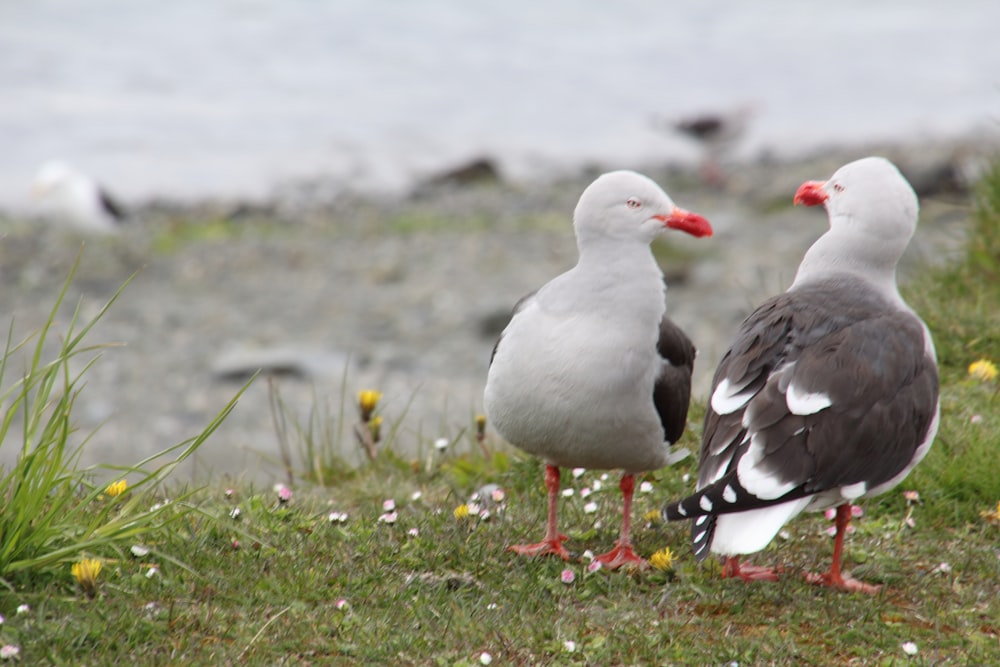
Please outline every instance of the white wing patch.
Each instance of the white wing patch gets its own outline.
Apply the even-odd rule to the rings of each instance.
[[[717,386],[712,395],[710,403],[712,408],[716,413],[721,415],[733,413],[746,405],[756,392],[751,390],[749,391],[740,391],[741,388],[733,387],[728,378],[724,378]]]
[[[786,401],[788,409],[793,414],[802,416],[814,414],[832,405],[829,395],[822,393],[817,393],[804,392],[795,384],[790,384],[787,389],[786,394]]]
[[[781,497],[798,486],[797,482],[783,482],[772,474],[761,469],[759,465],[763,457],[764,445],[760,434],[753,434],[750,445],[747,451],[737,464],[737,476],[741,486],[751,494],[761,499],[770,500]]]

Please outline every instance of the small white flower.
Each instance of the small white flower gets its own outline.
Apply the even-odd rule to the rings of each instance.
[[[494,502],[499,503],[503,502],[505,498],[505,493],[503,489],[498,488],[494,489],[491,495]]]
[[[484,509],[479,512],[478,516],[481,521],[487,521],[491,518],[491,514],[488,510]]]
[[[913,641],[909,641],[904,643],[900,646],[905,654],[911,656],[918,654],[918,647]]]
[[[945,562],[941,562],[934,568],[933,572],[938,573],[947,574],[951,572],[952,568],[949,563]]]
[[[348,608],[349,604],[346,599],[342,598],[336,601],[335,606],[336,610],[344,610]]]
[[[573,496],[575,492],[573,488],[567,488],[562,490],[562,496],[568,498]]]
[[[481,665],[489,665],[492,663],[493,659],[491,654],[484,651],[479,655],[479,661]]]
[[[421,499],[422,497],[422,491],[417,490],[411,494],[411,501],[417,501]]]
[[[779,531],[778,535],[781,539],[786,540],[790,540],[792,536],[790,532],[784,529]]]
[[[682,476],[682,481],[683,483],[687,483],[689,482],[691,477],[689,473],[684,473]]]
[[[495,610],[499,607],[498,606],[495,602],[492,602],[487,605],[487,610]]]
[[[5,621],[4,617],[1,614],[0,616],[0,625],[2,625]]]
[[[16,614],[19,615],[24,614],[30,612],[30,607],[26,604],[20,604],[16,609]]]
[[[652,483],[648,481],[643,481],[638,488],[641,493],[651,493],[654,488]]]
[[[159,574],[159,571],[157,567],[152,567],[147,570],[146,574],[146,578],[151,579]]]
[[[596,512],[598,508],[597,502],[589,502],[584,505],[583,510],[586,514],[591,514]]]
[[[280,493],[282,489],[286,488],[284,484],[282,483],[276,483],[273,487],[273,491],[276,493]]]
[[[595,492],[600,491],[603,485],[601,481],[599,480],[595,480],[592,485],[592,490]]]
[[[584,468],[575,468],[573,469],[572,470],[572,475],[574,478],[578,478],[582,476],[586,471],[586,469]]]
[[[593,561],[588,564],[587,569],[588,573],[594,573],[598,571],[603,567],[601,562],[596,560],[591,560]]]
[[[130,546],[130,550],[134,557],[141,558],[147,556],[150,552],[149,548],[142,545],[136,545]]]
[[[335,511],[328,514],[328,519],[330,523],[345,523],[348,519],[348,514],[345,512],[339,512]]]
[[[582,559],[588,561],[593,561],[595,557],[593,551],[588,549],[584,551],[582,555]]]
[[[15,645],[8,645],[10,644],[0,647],[0,659],[6,660],[9,659],[14,659],[18,658],[20,652],[20,648]]]
[[[592,494],[592,490],[588,487],[585,487],[580,490],[580,494],[581,498],[585,498],[584,499],[588,497]]]
[[[231,518],[235,520],[240,518],[241,514],[241,509],[238,507],[234,507],[230,512],[229,514]]]
[[[383,501],[382,508],[384,512],[393,512],[396,508],[396,504],[394,499],[388,499]]]
[[[600,476],[600,480],[603,481],[607,481],[609,477],[608,473],[602,473]]]
[[[575,642],[571,640],[566,640],[563,644],[565,651],[571,653],[575,652],[577,647]]]
[[[397,521],[398,517],[398,513],[394,511],[384,513],[378,517],[378,523],[393,524]]]
[[[412,528],[408,530],[408,535],[411,537],[418,537],[419,535],[419,530],[416,528]]]
[[[441,437],[434,441],[434,447],[439,451],[443,451],[449,446],[450,442],[448,438]]]
[[[468,511],[470,515],[474,515],[479,514],[482,509],[480,505],[476,503],[468,503],[467,505]]]

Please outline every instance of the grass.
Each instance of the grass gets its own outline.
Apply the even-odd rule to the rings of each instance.
[[[821,515],[802,516],[753,562],[785,565],[790,573],[776,584],[745,584],[719,579],[717,563],[696,564],[690,556],[687,525],[664,525],[645,516],[691,488],[696,463],[690,461],[644,476],[653,488],[636,496],[635,545],[643,555],[668,547],[676,554],[672,570],[637,573],[589,573],[584,563],[519,559],[505,552],[507,544],[540,537],[544,511],[541,465],[489,439],[477,441],[473,422],[440,453],[428,439],[414,460],[398,455],[392,441],[410,437],[401,415],[385,415],[387,436],[376,459],[345,475],[338,460],[354,446],[352,406],[327,419],[314,414],[305,425],[284,424],[285,464],[292,472],[294,497],[283,503],[274,490],[242,485],[230,490],[222,480],[198,490],[168,489],[193,508],[164,527],[105,551],[93,598],[71,577],[67,562],[41,577],[17,575],[0,592],[0,641],[18,647],[25,664],[360,664],[479,665],[487,652],[495,664],[983,665],[1000,663],[1000,526],[984,518],[1000,502],[1000,416],[997,382],[971,380],[966,367],[979,358],[1000,362],[1000,170],[984,182],[965,260],[921,277],[906,290],[907,299],[925,316],[938,344],[942,382],[942,427],[931,454],[897,490],[867,502],[847,545],[847,567],[867,582],[885,584],[874,598],[811,587],[795,573],[827,567],[832,545]],[[563,480],[575,493],[560,502],[562,526],[575,553],[609,548],[619,525],[617,479],[590,472]],[[489,519],[454,512],[488,483],[505,491],[503,502],[477,498]],[[683,445],[697,450],[702,406],[695,406]],[[920,503],[907,502],[903,490],[918,491]],[[569,585],[560,578],[566,568],[576,577]],[[918,649],[911,657],[902,648],[909,641]]]

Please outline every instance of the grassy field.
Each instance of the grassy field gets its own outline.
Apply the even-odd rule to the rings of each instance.
[[[78,471],[64,446],[75,392],[86,390],[65,362],[86,350],[81,339],[63,335],[63,354],[50,362],[36,355],[36,367],[26,380],[4,381],[3,447],[22,446],[21,464],[0,474],[5,507],[0,522],[0,658],[31,664],[179,664],[655,665],[1000,665],[1000,417],[997,378],[970,376],[969,365],[982,358],[1000,364],[1000,170],[982,183],[965,261],[922,276],[904,291],[935,334],[942,368],[942,427],[932,452],[901,487],[866,504],[847,545],[847,568],[864,581],[885,584],[878,596],[848,594],[807,585],[798,573],[828,567],[832,544],[823,515],[803,516],[753,562],[785,565],[788,573],[778,584],[746,584],[720,579],[718,563],[696,564],[690,555],[687,524],[663,525],[657,517],[663,502],[692,490],[693,462],[646,475],[634,507],[636,547],[645,556],[670,548],[674,562],[640,573],[591,572],[586,563],[519,559],[504,550],[509,543],[540,538],[545,506],[540,462],[519,456],[488,436],[477,440],[475,423],[456,442],[423,442],[414,461],[395,455],[392,443],[409,437],[404,416],[385,414],[380,454],[358,471],[337,466],[337,451],[354,446],[355,406],[343,406],[342,414],[318,415],[312,429],[288,425],[288,459],[294,482],[281,491],[217,481],[202,489],[181,488],[164,479],[174,463],[200,444],[198,439],[121,474],[135,481],[125,490],[94,486],[92,471]],[[610,548],[619,525],[619,494],[615,475],[566,473],[560,511],[569,549],[581,555]],[[683,444],[697,451],[702,407],[696,406]]]

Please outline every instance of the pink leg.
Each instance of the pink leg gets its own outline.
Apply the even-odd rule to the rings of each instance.
[[[835,523],[836,531],[832,564],[830,569],[827,573],[821,574],[806,573],[805,578],[810,583],[832,587],[851,592],[862,592],[870,594],[878,593],[882,586],[869,585],[850,577],[843,577],[841,570],[844,537],[851,517],[850,503],[846,503],[837,507]]]
[[[546,535],[541,543],[509,546],[508,550],[525,556],[558,555],[564,560],[568,560],[570,556],[567,550],[562,546],[562,542],[566,539],[565,535],[559,534],[557,528],[557,507],[560,484],[560,472],[558,466],[546,465],[545,470],[545,482],[548,493],[548,517]]]
[[[723,566],[722,575],[723,578],[739,578],[745,582],[758,581],[778,581],[781,568],[772,568],[760,566],[745,565],[741,565],[738,556],[727,557]]]
[[[606,553],[596,556],[595,560],[601,563],[604,568],[615,569],[624,566],[641,569],[648,567],[648,563],[634,552],[630,539],[631,508],[634,489],[634,475],[626,472],[621,479],[620,486],[623,497],[623,516],[620,537],[613,549]]]

